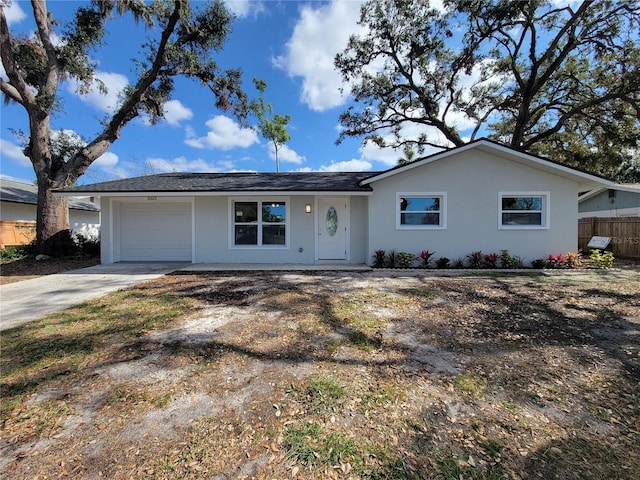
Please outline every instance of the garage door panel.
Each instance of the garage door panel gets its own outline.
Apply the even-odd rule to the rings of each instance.
[[[192,230],[191,203],[182,203],[168,203],[146,204],[134,203],[122,205],[120,218],[121,234],[121,260],[126,261],[192,261]]]

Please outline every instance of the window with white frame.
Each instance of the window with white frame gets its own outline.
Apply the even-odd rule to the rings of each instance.
[[[446,228],[446,193],[397,193],[397,229],[441,229]]]
[[[549,192],[501,192],[499,195],[499,228],[504,229],[537,229],[548,228],[549,224]]]
[[[252,200],[233,200],[231,208],[233,216],[232,220],[233,226],[232,230],[233,236],[232,245],[238,247],[246,246],[261,247],[285,247],[287,243],[287,202],[281,199],[274,199]]]

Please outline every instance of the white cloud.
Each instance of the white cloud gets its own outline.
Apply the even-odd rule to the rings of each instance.
[[[197,137],[191,129],[187,129],[187,138],[184,142],[188,145],[197,148],[202,148],[228,150],[239,147],[246,148],[258,142],[258,135],[252,128],[243,128],[231,119],[223,115],[218,115],[205,122],[209,130],[205,136]]]
[[[68,83],[68,90],[72,93],[78,94],[82,101],[91,105],[104,112],[113,112],[119,104],[119,94],[128,84],[128,80],[126,76],[116,73],[96,71],[94,76],[104,83],[108,93],[103,94],[98,87],[98,82],[94,83],[89,93],[80,96],[77,92],[78,88],[78,82],[72,78]]]
[[[250,0],[225,0],[225,5],[227,8],[229,10],[239,18],[242,18],[250,16],[256,16],[260,13],[262,13],[265,11],[265,7],[262,1]]]
[[[367,161],[359,159],[354,159],[347,161],[343,161],[337,162],[333,161],[327,165],[321,165],[319,168],[315,169],[308,167],[299,169],[300,172],[310,172],[314,171],[325,172],[355,172],[368,171],[372,170],[372,164]]]
[[[26,15],[20,6],[18,1],[14,0],[9,3],[8,7],[3,7],[5,16],[7,21],[8,25],[11,25],[19,22],[25,19]]]
[[[278,152],[278,157],[279,161],[284,162],[296,164],[301,164],[305,162],[306,158],[300,155],[292,149],[286,145],[282,145]],[[269,155],[271,159],[275,160],[275,149],[271,141],[268,146],[269,151]]]
[[[188,120],[192,118],[193,114],[192,110],[185,106],[178,100],[170,100],[165,103],[164,108],[164,115],[165,119],[170,125],[174,126],[178,126],[182,120]]]
[[[106,168],[113,168],[119,162],[119,157],[115,154],[111,152],[106,152],[101,156],[94,161],[93,164],[94,165]]]
[[[6,157],[16,161],[20,165],[24,167],[29,167],[32,165],[30,159],[23,154],[22,148],[9,141],[0,138],[0,152],[2,155],[2,157]]]
[[[329,5],[324,4],[318,8],[308,5],[302,7],[300,17],[291,37],[286,44],[286,53],[274,59],[275,64],[286,71],[291,76],[301,76],[303,82],[301,100],[314,111],[322,111],[345,104],[346,97],[339,92],[343,81],[334,67],[334,57],[346,47],[350,35],[362,31],[358,24],[361,1],[349,1],[333,0]]]
[[[220,171],[220,169],[214,165],[200,158],[192,160],[189,160],[185,157],[178,157],[173,159],[153,158],[147,158],[146,161],[150,168],[157,173],[182,172],[213,172]]]

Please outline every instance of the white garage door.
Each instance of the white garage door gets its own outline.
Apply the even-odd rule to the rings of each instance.
[[[120,210],[120,257],[122,261],[183,261],[192,262],[192,226],[191,203],[186,202],[174,203],[159,203],[123,203]]]

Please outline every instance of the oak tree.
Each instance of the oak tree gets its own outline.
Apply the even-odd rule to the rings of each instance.
[[[216,52],[220,52],[229,33],[232,16],[221,1],[191,4],[188,0],[155,1],[131,0],[96,0],[78,5],[70,22],[63,24],[55,19],[45,0],[31,0],[31,8],[37,29],[32,36],[11,34],[5,14],[6,0],[0,3],[0,51],[6,78],[0,78],[0,88],[6,101],[20,104],[28,114],[29,131],[24,133],[26,141],[24,153],[31,161],[36,175],[38,190],[36,247],[39,252],[55,255],[64,253],[69,236],[67,200],[52,194],[53,190],[72,186],[94,161],[106,152],[119,137],[123,128],[136,117],[146,115],[152,124],[162,120],[165,102],[171,99],[176,77],[193,79],[213,93],[216,108],[233,111],[241,117],[246,114],[247,102],[240,84],[240,70],[222,70],[214,60]],[[107,29],[126,15],[131,15],[147,35],[135,64],[136,79],[122,91],[120,102],[113,113],[101,124],[95,137],[86,141],[71,140],[52,128],[52,118],[61,102],[58,90],[62,82],[73,79],[77,82],[80,93],[86,93],[95,82],[96,61],[91,56],[102,43]]]
[[[640,146],[640,8],[637,1],[585,1],[577,4],[536,0],[527,2],[474,0],[444,2],[444,8],[432,8],[428,1],[394,0],[369,0],[362,6],[360,21],[365,33],[352,36],[346,49],[336,57],[335,64],[350,87],[355,102],[340,117],[343,129],[337,142],[351,136],[361,136],[383,147],[414,148],[421,154],[428,147],[444,148],[461,145],[480,136],[489,136],[519,150],[547,154],[559,161],[588,168],[598,173],[622,175],[629,172],[626,166]]]

